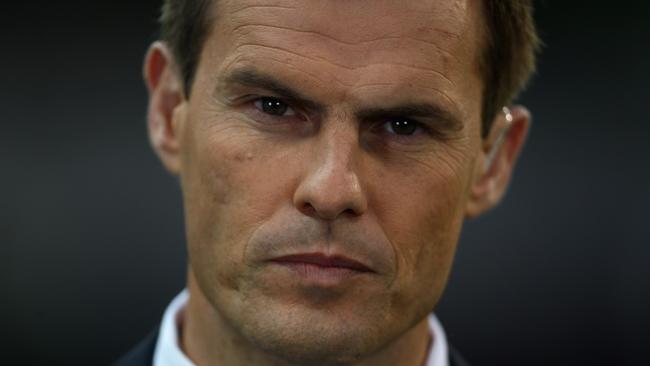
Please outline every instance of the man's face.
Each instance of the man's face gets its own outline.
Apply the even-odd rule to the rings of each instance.
[[[479,1],[218,1],[217,17],[203,47],[190,99],[177,108],[174,118],[180,149],[179,172],[184,198],[191,276],[217,314],[242,335],[270,353],[298,359],[352,359],[379,349],[422,320],[438,301],[447,280],[481,146],[480,117],[483,88],[478,66],[481,49],[482,10]]]

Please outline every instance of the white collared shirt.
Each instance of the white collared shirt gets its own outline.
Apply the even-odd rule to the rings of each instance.
[[[182,351],[179,344],[179,334],[180,326],[184,312],[189,296],[187,289],[178,294],[168,306],[163,317],[154,353],[153,366],[196,366]],[[429,326],[432,337],[432,341],[427,358],[426,366],[448,366],[448,346],[444,330],[435,315],[431,314],[429,318]]]

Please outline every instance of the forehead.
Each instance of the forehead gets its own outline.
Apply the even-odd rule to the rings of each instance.
[[[479,68],[481,16],[480,1],[464,0],[415,0],[411,1],[361,0],[332,1],[314,0],[259,0],[245,1],[219,0],[215,10],[217,15],[212,33],[207,40],[206,48],[211,49],[212,70],[222,73],[237,67],[250,66],[297,81],[306,87],[318,85],[323,98],[346,100],[380,94],[403,92],[408,88],[410,93],[431,93],[460,110],[459,100],[476,91],[480,81]]]

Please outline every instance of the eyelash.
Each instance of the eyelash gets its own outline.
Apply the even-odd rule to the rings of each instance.
[[[379,132],[388,134],[397,139],[412,139],[421,134],[431,135],[430,129],[424,124],[411,118],[396,116],[372,124],[372,130],[379,130]],[[288,103],[279,98],[264,96],[251,99],[252,106],[260,113],[275,119],[278,118],[287,118],[300,117],[299,112]],[[408,125],[413,123],[414,132],[411,134],[400,134],[395,132],[395,122]],[[265,107],[272,108],[278,107],[285,110],[280,114],[275,114],[268,111]],[[393,132],[388,131],[390,128]]]

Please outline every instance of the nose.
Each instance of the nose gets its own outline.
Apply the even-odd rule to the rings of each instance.
[[[307,173],[298,186],[293,197],[293,203],[296,208],[306,215],[316,217],[325,220],[333,220],[343,215],[354,216],[361,216],[367,210],[367,199],[363,190],[362,185],[355,167],[355,162],[362,152],[359,146],[356,133],[333,133],[318,139],[311,152],[314,159],[308,162]]]

